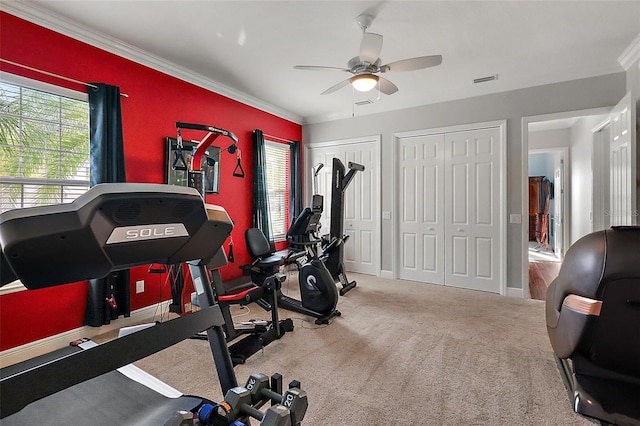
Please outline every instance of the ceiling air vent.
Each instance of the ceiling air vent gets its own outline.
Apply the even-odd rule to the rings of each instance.
[[[473,80],[473,83],[476,84],[490,81],[497,80],[498,76],[497,74],[495,75],[493,75],[485,77],[477,78]]]
[[[373,103],[372,101],[367,99],[368,100],[364,100],[355,102],[355,105],[360,106],[368,105]]]

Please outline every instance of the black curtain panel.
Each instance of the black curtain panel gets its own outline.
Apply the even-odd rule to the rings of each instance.
[[[290,216],[292,221],[302,212],[302,187],[301,164],[301,145],[299,141],[292,141],[290,144]]]
[[[101,83],[92,83],[89,87],[90,129],[90,186],[102,183],[126,182],[122,124],[119,88]],[[105,278],[89,280],[89,284],[84,322],[85,325],[99,327],[123,315],[127,317],[130,315],[130,275],[129,270],[112,273]]]
[[[289,178],[290,192],[290,204],[289,208],[290,218],[290,227],[302,211],[302,187],[301,164],[301,145],[299,141],[292,141],[290,144],[290,174]],[[304,237],[300,236],[290,236],[290,242],[299,243],[304,241]]]
[[[266,159],[264,135],[261,130],[257,129],[253,131],[254,150],[253,157],[254,182],[253,187],[253,226],[263,231],[273,250],[275,245],[272,235],[267,183],[266,178]]]

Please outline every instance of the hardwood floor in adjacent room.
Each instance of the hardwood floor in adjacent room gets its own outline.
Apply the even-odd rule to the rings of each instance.
[[[560,269],[560,262],[530,261],[529,264],[529,287],[532,299],[545,300],[547,288],[556,277]]]
[[[529,247],[529,285],[530,295],[532,299],[545,300],[547,288],[557,276],[561,266],[561,262],[551,253],[547,253],[536,251],[534,247]]]

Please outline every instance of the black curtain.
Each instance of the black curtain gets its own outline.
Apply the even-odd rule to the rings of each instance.
[[[100,83],[91,83],[89,90],[90,126],[90,186],[101,183],[126,182],[120,98],[120,88]],[[99,327],[122,315],[130,316],[130,275],[129,270],[112,273],[105,278],[89,280],[89,284],[84,322],[85,325]]]
[[[302,212],[302,189],[301,166],[301,149],[299,141],[292,141],[290,145],[290,214],[292,222]]]
[[[272,235],[268,195],[268,191],[266,179],[266,158],[264,136],[261,130],[257,129],[253,131],[254,148],[253,159],[254,182],[253,187],[253,227],[261,229],[267,238],[273,251],[275,244]]]

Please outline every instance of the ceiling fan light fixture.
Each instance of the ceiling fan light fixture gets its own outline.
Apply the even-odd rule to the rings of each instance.
[[[354,89],[362,92],[366,92],[372,90],[377,84],[379,79],[378,76],[371,74],[361,74],[355,76],[351,78],[351,83]]]

